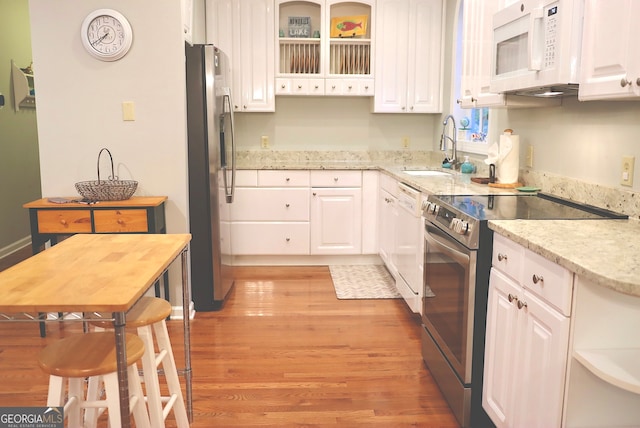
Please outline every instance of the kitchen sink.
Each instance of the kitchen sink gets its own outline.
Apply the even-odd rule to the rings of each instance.
[[[451,175],[451,172],[440,171],[438,170],[404,170],[403,172],[406,174],[413,176],[444,176]]]

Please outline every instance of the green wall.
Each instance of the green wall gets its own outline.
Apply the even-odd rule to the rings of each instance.
[[[5,96],[5,106],[0,109],[0,257],[30,242],[30,233],[28,215],[22,204],[41,197],[40,174],[36,117],[36,109],[22,109],[16,112],[13,106],[13,96],[11,84],[11,59],[20,67],[27,67],[32,61],[28,0],[0,0],[0,92]],[[37,67],[34,63],[34,71],[37,87]]]

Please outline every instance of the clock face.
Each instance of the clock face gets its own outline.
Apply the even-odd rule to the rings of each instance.
[[[132,31],[130,25],[124,16],[117,12],[112,10],[101,9],[93,12],[86,17],[83,23],[81,33],[82,41],[85,48],[90,54],[99,59],[106,61],[113,61],[122,58],[128,51],[132,42]]]

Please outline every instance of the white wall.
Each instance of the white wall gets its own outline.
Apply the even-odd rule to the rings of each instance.
[[[101,0],[30,0],[30,9],[34,66],[37,76],[37,112],[42,188],[43,196],[77,195],[73,183],[96,178],[96,160],[100,148],[107,147],[113,153],[119,179],[133,179],[139,182],[138,195],[168,195],[167,208],[168,232],[187,232],[187,208],[184,47],[182,33],[180,0],[151,1]],[[102,62],[88,55],[81,43],[79,26],[90,11],[104,7],[116,9],[127,17],[133,27],[134,37],[132,48],[123,59],[113,62]],[[128,122],[122,120],[122,104],[125,100],[135,102],[136,121]],[[103,169],[103,176],[110,172]]]
[[[108,147],[114,156],[119,179],[136,179],[139,183],[137,195],[167,195],[166,216],[168,233],[188,233],[186,121],[184,54],[180,0],[82,0],[30,0],[33,59],[36,72],[38,133],[43,197],[76,195],[74,182],[96,178],[96,158],[101,147]],[[88,55],[81,44],[80,27],[83,20],[93,10],[106,7],[116,9],[127,17],[133,27],[134,37],[132,48],[126,56],[115,62],[102,62]],[[171,272],[171,295],[173,304],[181,303],[179,266]],[[122,120],[122,101],[134,101],[136,120],[128,123]]]

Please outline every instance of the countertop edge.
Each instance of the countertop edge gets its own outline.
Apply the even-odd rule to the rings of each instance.
[[[634,274],[632,267],[639,265],[640,257],[635,255],[632,249],[627,252],[626,257],[622,257],[618,247],[629,241],[630,233],[640,232],[640,223],[635,220],[580,220],[580,227],[576,227],[576,220],[494,220],[488,222],[489,228],[502,235],[557,264],[604,287],[626,295],[640,297],[640,278]],[[596,229],[607,230],[611,236],[604,236],[594,240],[593,233]],[[545,228],[539,227],[541,221],[545,222]],[[630,271],[618,267],[627,267]]]

